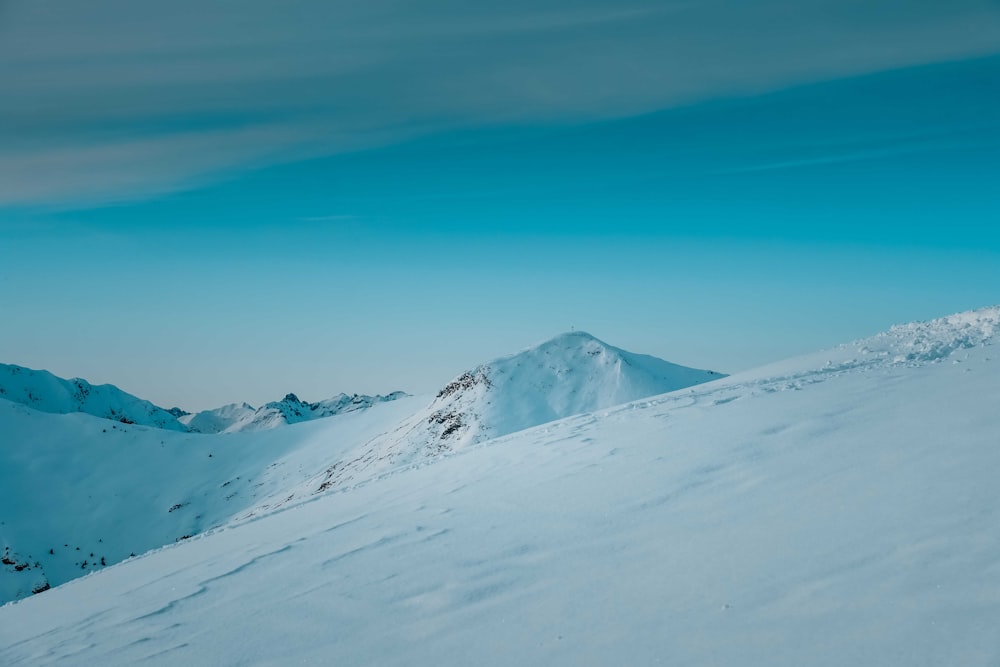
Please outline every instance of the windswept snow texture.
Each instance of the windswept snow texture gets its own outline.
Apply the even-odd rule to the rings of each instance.
[[[158,407],[149,402],[127,393],[112,385],[92,385],[85,380],[77,378],[65,380],[43,370],[33,370],[14,365],[0,364],[0,398],[22,404],[43,412],[66,414],[79,412],[128,424],[136,424],[177,431],[187,430],[173,413]]]
[[[464,447],[576,414],[585,413],[723,378],[724,374],[679,366],[651,356],[631,353],[609,345],[583,331],[563,334],[519,353],[489,362],[461,375],[439,391],[434,401],[395,429],[365,446],[325,472],[318,487],[323,490],[360,481],[374,473],[394,466],[426,460]]]
[[[187,416],[181,417],[180,421],[193,431],[203,433],[226,433],[267,430],[277,427],[369,408],[380,403],[396,400],[408,396],[405,392],[397,391],[390,394],[373,396],[340,394],[332,398],[313,403],[303,401],[290,392],[281,401],[271,402],[257,409],[246,403],[229,405]]]
[[[995,342],[1000,310],[990,309],[904,328],[874,338],[704,385],[526,430],[443,457],[433,464],[395,470],[368,483],[160,550],[0,609],[0,665],[348,664],[393,665],[812,665],[1000,665],[1000,493],[1000,360]]]

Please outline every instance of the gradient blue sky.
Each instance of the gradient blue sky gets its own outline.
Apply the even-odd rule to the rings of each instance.
[[[293,391],[310,400],[347,392],[431,391],[465,368],[576,326],[616,345],[681,363],[731,372],[871,334],[891,325],[1000,302],[1000,8],[997,2],[655,2],[426,3],[295,2],[181,2],[156,10],[117,0],[88,4],[41,0],[0,5],[0,80],[11,93],[0,99],[0,360],[118,385],[162,405],[199,409],[244,399],[257,404]]]

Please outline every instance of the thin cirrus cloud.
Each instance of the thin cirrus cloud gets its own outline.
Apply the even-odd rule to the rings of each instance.
[[[142,198],[231,177],[246,169],[389,144],[429,133],[504,124],[584,122],[632,115],[712,98],[761,92],[796,84],[917,64],[993,54],[1000,43],[1000,6],[992,0],[913,1],[885,0],[659,1],[555,0],[478,3],[457,0],[348,2],[344,0],[185,0],[155,4],[118,0],[13,0],[0,13],[0,173],[0,206],[65,206]]]
[[[787,170],[825,165],[871,161],[903,156],[972,150],[994,149],[1000,146],[993,136],[1000,128],[996,125],[980,129],[987,137],[953,136],[957,133],[943,134],[930,134],[920,137],[911,137],[901,140],[882,139],[879,146],[846,151],[844,146],[834,150],[815,150],[810,151],[800,148],[798,152],[808,152],[812,155],[788,159],[759,162],[717,170],[717,174],[736,174]]]

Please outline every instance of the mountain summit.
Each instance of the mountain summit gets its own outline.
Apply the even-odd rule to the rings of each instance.
[[[585,332],[576,331],[561,334],[545,342],[512,355],[491,361],[459,376],[440,391],[429,408],[432,412],[427,421],[426,435],[435,440],[447,442],[449,448],[490,439],[576,414],[588,412],[699,384],[724,377],[721,373],[680,366],[649,355],[634,354],[610,345]]]
[[[559,419],[689,387],[725,377],[722,373],[685,367],[655,357],[628,352],[610,345],[585,332],[577,331],[562,334],[515,354],[493,360],[461,374],[441,389],[431,403],[394,429],[328,469],[319,488],[327,489],[349,480],[353,481],[389,467],[414,462]]]

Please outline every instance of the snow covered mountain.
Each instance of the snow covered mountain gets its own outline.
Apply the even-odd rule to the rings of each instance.
[[[583,331],[563,334],[519,353],[489,362],[461,375],[441,390],[430,407],[423,436],[450,449],[486,440],[558,419],[692,386],[725,377],[720,373],[683,367],[651,356],[630,353],[607,344]]]
[[[458,450],[427,465],[396,467],[357,486],[174,544],[0,609],[0,664],[9,665],[344,664],[604,665],[608,664],[751,665],[997,665],[1000,659],[994,621],[1000,616],[1000,498],[995,489],[1000,464],[1000,360],[995,343],[1000,331],[1000,307],[892,329],[883,335],[702,385],[541,425]],[[316,423],[204,442],[287,434]]]
[[[433,402],[391,431],[328,469],[321,478],[320,487],[324,490],[349,481],[355,483],[374,471],[422,460],[548,422],[724,378],[724,374],[680,366],[652,356],[631,353],[609,345],[584,331],[563,334],[513,355],[494,360],[463,373],[439,391]]]
[[[42,412],[66,414],[79,412],[127,424],[136,424],[177,431],[187,430],[178,420],[177,415],[180,411],[172,412],[156,406],[149,402],[127,393],[112,385],[92,385],[85,380],[77,378],[65,380],[43,370],[33,370],[14,365],[0,364],[0,398],[26,405]]]
[[[22,597],[45,585],[56,585],[139,553],[229,522],[269,512],[345,482],[357,483],[389,469],[544,422],[723,377],[715,372],[692,370],[651,357],[624,352],[583,333],[562,335],[529,350],[482,365],[447,385],[430,404],[398,392],[385,396],[340,395],[325,401],[307,404],[293,394],[257,409],[245,403],[178,417],[181,427],[202,435],[173,434],[82,417],[56,419],[0,400],[0,431],[8,434],[11,446],[0,449],[0,483],[18,494],[20,511],[0,528],[0,547],[9,548],[12,565],[0,569],[0,601]],[[324,428],[302,430],[303,423],[335,416]],[[344,422],[345,416],[367,412],[368,416]],[[55,495],[37,493],[40,488],[59,489]],[[373,410],[389,403],[399,403],[392,409]],[[234,434],[220,439],[206,434]],[[288,431],[265,437],[272,430]]]
[[[181,417],[180,421],[193,432],[208,433],[227,433],[265,430],[299,422],[323,418],[372,407],[377,404],[400,399],[407,396],[405,392],[397,391],[386,395],[372,396],[342,393],[329,399],[312,403],[300,400],[295,394],[289,393],[281,401],[271,402],[257,409],[246,403],[227,405],[219,408]]]
[[[79,412],[127,424],[136,424],[169,430],[208,433],[258,431],[368,408],[379,403],[395,400],[407,396],[406,392],[398,391],[385,395],[372,396],[343,393],[325,400],[309,404],[290,392],[282,400],[268,403],[256,409],[246,403],[229,405],[192,414],[175,407],[167,410],[125,392],[113,385],[93,385],[80,378],[62,379],[47,371],[29,369],[16,365],[0,364],[0,398],[23,404],[43,412],[62,414]]]

